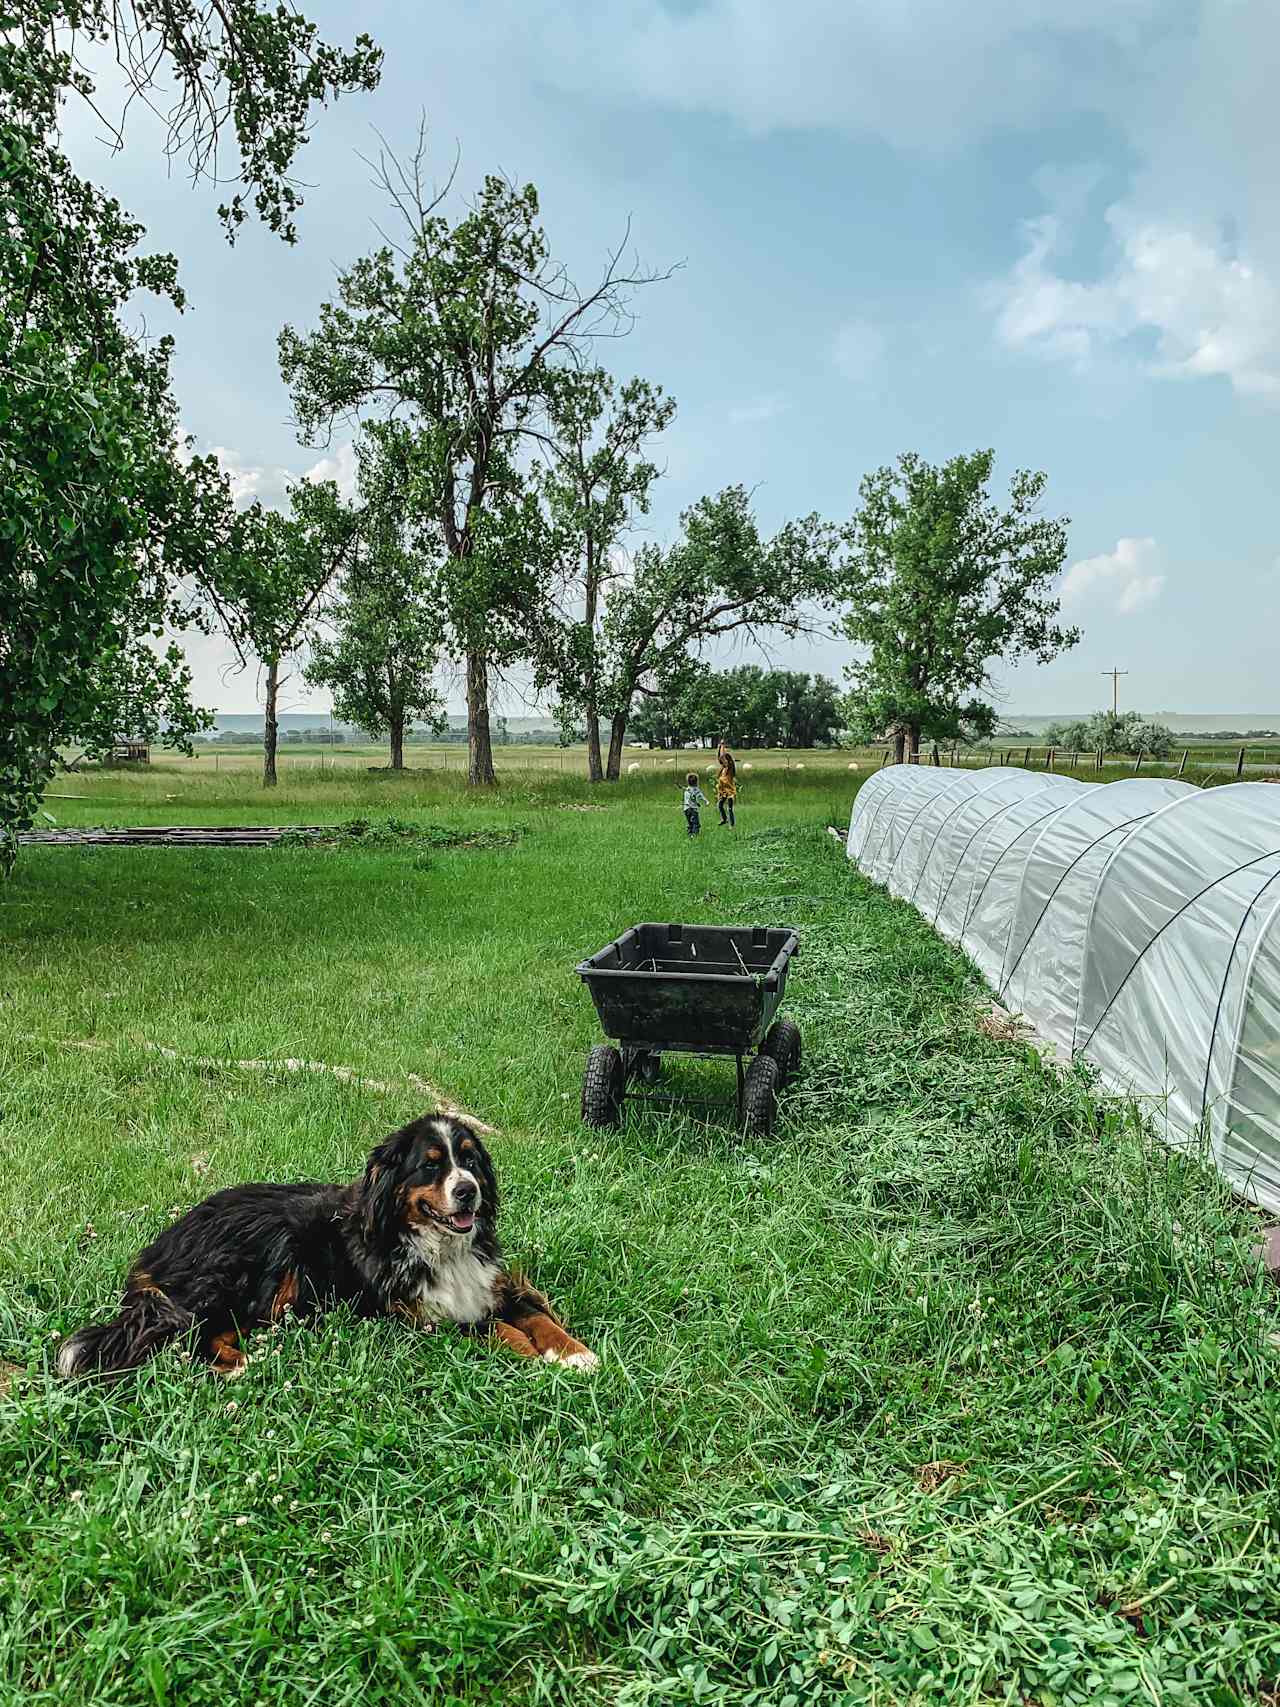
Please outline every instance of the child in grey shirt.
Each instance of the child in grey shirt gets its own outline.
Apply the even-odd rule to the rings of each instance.
[[[699,787],[696,773],[690,771],[686,777],[686,786],[683,793],[683,807],[689,837],[700,834],[700,825],[699,806],[708,804],[707,798]]]

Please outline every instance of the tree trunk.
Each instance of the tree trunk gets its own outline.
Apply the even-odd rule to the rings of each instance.
[[[264,789],[277,786],[277,772],[276,765],[278,738],[277,704],[279,681],[279,657],[273,657],[268,660],[267,669],[265,704],[263,781]]]
[[[911,763],[919,763],[921,731],[918,725],[909,725]]]
[[[405,721],[403,709],[393,710],[390,723],[391,770],[396,771],[404,771],[404,743]]]
[[[602,781],[604,777],[601,748],[600,727],[598,713],[590,708],[586,721],[589,782],[596,783]]]
[[[612,717],[606,776],[607,781],[616,782],[620,777],[622,752],[627,722],[626,712],[619,712]]]
[[[478,649],[467,652],[468,780],[472,785],[492,785],[497,782],[493,763],[488,694],[487,653]]]
[[[902,727],[897,727],[894,732],[894,764],[901,764],[905,761],[906,741],[906,730]]]

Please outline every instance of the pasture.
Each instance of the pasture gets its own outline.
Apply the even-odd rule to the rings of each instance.
[[[849,755],[798,755],[745,774],[738,829],[685,840],[677,787],[661,763],[595,793],[572,771],[498,752],[503,786],[479,797],[411,746],[406,777],[370,773],[380,753],[282,754],[280,788],[263,795],[250,752],[63,779],[47,808],[61,823],[367,822],[332,846],[253,850],[27,849],[0,897],[0,1225],[0,1702],[121,1707],[489,1703],[499,1707],[977,1703],[1265,1703],[1280,1686],[1279,1310],[1251,1250],[1258,1225],[1194,1159],[1166,1153],[1124,1107],[1098,1103],[1082,1075],[1058,1077],[1024,1044],[984,1031],[978,979],[914,914],[862,880],[822,828],[849,818]],[[48,1373],[59,1335],[111,1309],[128,1259],[173,1213],[219,1186],[250,1178],[350,1177],[378,1136],[424,1109],[416,1077],[488,1123],[504,1189],[503,1240],[604,1361],[598,1376],[520,1365],[463,1338],[335,1317],[263,1336],[246,1379],[226,1387],[171,1353],[114,1390],[62,1386]],[[787,994],[805,1035],[806,1068],[771,1141],[744,1141],[718,1112],[634,1110],[619,1133],[585,1133],[577,1119],[581,1061],[598,1032],[573,964],[629,923],[647,918],[796,924],[803,942]],[[730,1090],[725,1068],[682,1062],[671,1077],[689,1091]],[[285,1070],[290,1058],[346,1068],[351,1076]]]

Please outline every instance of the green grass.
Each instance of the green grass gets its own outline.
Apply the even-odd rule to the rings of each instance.
[[[594,802],[568,777],[525,778],[477,802],[444,777],[287,779],[269,802],[235,780],[156,773],[85,785],[128,795],[114,821],[317,821],[386,814],[453,828],[525,828],[505,849],[28,850],[4,891],[0,1062],[0,1356],[19,1368],[0,1407],[0,1701],[29,1704],[306,1703],[695,1704],[1259,1702],[1280,1673],[1278,1310],[1248,1251],[1256,1224],[1195,1161],[1164,1152],[1128,1113],[979,1030],[975,976],[917,917],[852,873],[820,824],[848,818],[848,780],[808,773],[744,791],[742,828],[688,843],[670,785],[644,779]],[[351,1175],[374,1139],[421,1108],[398,1084],[417,1073],[496,1126],[506,1241],[605,1361],[597,1378],[521,1365],[455,1337],[332,1318],[267,1335],[247,1379],[228,1388],[169,1355],[115,1391],[62,1387],[47,1375],[56,1335],[110,1309],[126,1261],[174,1209],[236,1179]],[[672,918],[796,923],[803,935],[788,1002],[806,1034],[807,1068],[772,1142],[744,1141],[715,1113],[635,1111],[619,1134],[584,1133],[576,1119],[580,1065],[597,1027],[572,965],[629,921]],[[325,1077],[186,1064],[143,1048],[148,1042],[190,1057],[323,1060],[388,1083],[382,1092]],[[730,1088],[724,1068],[675,1063],[671,1078],[690,1092]]]

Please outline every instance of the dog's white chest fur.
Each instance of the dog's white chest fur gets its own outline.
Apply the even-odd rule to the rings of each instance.
[[[430,1277],[424,1277],[417,1288],[416,1303],[422,1318],[433,1321],[473,1324],[492,1315],[496,1301],[495,1284],[500,1272],[497,1266],[474,1253],[470,1241],[421,1228],[414,1238],[417,1254],[430,1265]]]

